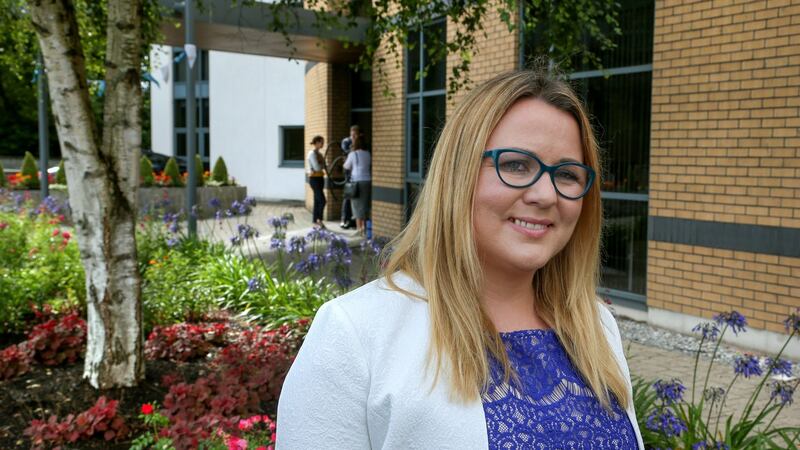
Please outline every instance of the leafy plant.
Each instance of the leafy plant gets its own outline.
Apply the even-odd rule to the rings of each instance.
[[[155,182],[153,171],[153,166],[151,161],[145,156],[140,157],[140,182],[141,186],[148,187],[152,186]]]
[[[39,175],[36,161],[34,157],[31,153],[26,151],[23,160],[20,173],[23,178],[22,185],[28,189],[38,189],[40,186]]]
[[[228,184],[229,179],[228,176],[228,170],[223,158],[220,156],[216,160],[212,170],[212,178],[214,182],[220,183],[224,185]]]
[[[4,168],[1,162],[0,163],[0,188],[6,188],[8,184],[7,179],[5,175]]]
[[[57,174],[56,172],[55,180],[56,184],[63,185],[67,185],[67,181],[66,174],[64,166],[64,160],[62,159],[59,164]]]
[[[793,448],[800,433],[799,426],[773,427],[774,420],[792,400],[792,395],[800,383],[797,378],[792,376],[792,363],[780,358],[787,345],[800,331],[800,314],[794,312],[784,321],[789,335],[786,342],[777,355],[762,362],[754,356],[746,354],[735,359],[733,378],[726,388],[708,386],[711,368],[723,337],[728,330],[738,333],[746,330],[747,322],[746,318],[734,310],[714,316],[714,321],[699,324],[692,330],[702,336],[696,355],[692,388],[689,401],[683,400],[685,388],[679,380],[659,380],[649,387],[640,380],[634,385],[634,405],[641,416],[637,418],[647,447],[696,449],[703,448],[763,448],[774,449]],[[761,377],[760,382],[750,396],[738,420],[732,415],[723,419],[722,414],[728,395],[738,379]],[[695,396],[699,356],[705,342],[714,343],[714,349],[705,377],[700,396]],[[772,391],[769,400],[758,410],[754,410],[758,398],[771,374],[773,380],[770,385]]]
[[[170,450],[174,449],[172,439],[161,436],[161,431],[169,425],[169,419],[161,414],[159,411],[158,403],[146,403],[141,406],[141,412],[139,417],[151,431],[146,432],[135,439],[132,443],[130,450]]]
[[[118,402],[114,400],[107,400],[105,396],[101,396],[92,407],[76,416],[71,414],[61,421],[53,414],[46,422],[36,419],[32,420],[28,428],[23,433],[32,440],[33,449],[42,449],[48,446],[74,442],[91,437],[101,432],[106,441],[123,437],[128,433],[128,429],[122,417],[117,415]]]
[[[0,380],[5,380],[10,379],[28,372],[32,361],[32,356],[29,347],[23,343],[19,345],[11,345],[0,351]]]
[[[225,334],[228,326],[224,323],[204,323],[196,324],[181,323],[164,327],[156,326],[148,337],[145,346],[145,354],[148,359],[160,359],[183,362],[204,357],[216,346],[225,344]]]
[[[60,317],[52,319],[42,324],[36,325],[29,334],[26,343],[30,349],[33,359],[47,366],[55,366],[65,362],[74,363],[85,351],[87,327],[85,321],[74,311]]]
[[[172,157],[168,159],[168,160],[165,166],[163,174],[168,177],[168,181],[170,185],[176,187],[180,187],[184,185],[181,176],[176,160]]]
[[[196,177],[195,175],[196,185],[199,187],[204,185],[205,183],[204,173],[202,160],[199,154],[195,154],[195,169]]]

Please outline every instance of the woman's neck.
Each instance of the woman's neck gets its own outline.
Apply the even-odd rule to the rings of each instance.
[[[510,274],[504,271],[497,271],[485,270],[483,291],[481,299],[487,314],[497,330],[502,332],[526,329],[550,328],[537,313],[535,298],[532,281],[533,274]]]

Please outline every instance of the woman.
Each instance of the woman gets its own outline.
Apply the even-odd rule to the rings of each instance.
[[[371,195],[371,156],[369,152],[364,149],[363,138],[357,135],[352,139],[352,150],[348,155],[343,166],[345,170],[351,170],[350,180],[357,183],[357,196],[351,199],[351,203],[353,212],[353,216],[356,220],[357,230],[358,235],[365,235],[366,229],[366,220],[370,217]]]
[[[447,122],[438,141],[427,178],[409,224],[393,243],[393,252],[385,267],[385,277],[325,304],[320,309],[285,382],[278,409],[278,449],[400,449],[411,448],[451,449],[559,448],[624,449],[643,448],[633,409],[630,379],[616,322],[596,296],[601,224],[600,189],[593,176],[600,171],[597,145],[584,109],[569,86],[544,72],[523,71],[499,75],[470,93]]]
[[[323,157],[319,150],[324,146],[324,138],[318,135],[313,137],[311,144],[314,147],[308,152],[307,159],[307,171],[309,184],[313,192],[314,198],[312,220],[315,227],[325,228],[323,220],[323,213],[326,202],[324,191],[324,186]]]

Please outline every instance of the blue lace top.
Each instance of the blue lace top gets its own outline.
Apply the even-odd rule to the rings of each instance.
[[[637,440],[625,410],[614,401],[612,414],[604,409],[573,366],[554,330],[521,330],[500,334],[507,350],[510,362],[520,377],[521,391],[511,384],[502,384],[502,373],[498,361],[492,361],[492,382],[482,398],[490,450],[531,449],[637,449]]]

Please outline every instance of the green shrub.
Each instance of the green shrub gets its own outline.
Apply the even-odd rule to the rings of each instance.
[[[31,304],[40,307],[46,304],[57,305],[81,305],[85,300],[85,280],[78,249],[70,231],[57,223],[49,223],[57,219],[47,213],[32,217],[26,214],[0,213],[0,289],[2,305],[0,309],[0,328],[12,332],[23,332],[27,327],[25,320],[31,315]]]
[[[200,187],[204,185],[204,178],[203,173],[204,173],[202,160],[200,156],[196,154],[195,157],[195,169],[196,177],[195,175],[196,182],[196,186]]]
[[[59,164],[55,179],[55,183],[61,185],[67,185],[67,182],[63,159],[62,159]]]
[[[0,188],[3,188],[7,186],[7,181],[2,163],[0,163]]]
[[[152,163],[146,156],[142,156],[140,160],[140,182],[141,186],[147,187],[152,186],[155,182]]]
[[[220,183],[224,185],[228,184],[228,173],[226,165],[223,158],[220,155],[217,159],[214,165],[212,173],[212,178],[215,182]]]
[[[176,160],[172,156],[168,161],[166,165],[164,170],[164,174],[170,177],[171,186],[178,187],[183,186],[182,180]]]
[[[29,189],[39,189],[40,184],[36,160],[30,152],[26,152],[23,161],[20,173],[22,176],[26,177],[22,184]]]

